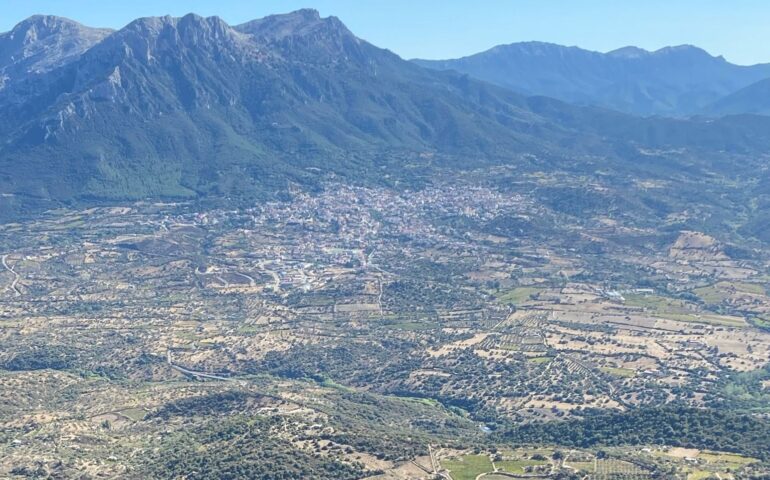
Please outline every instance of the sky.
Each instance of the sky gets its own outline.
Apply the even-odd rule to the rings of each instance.
[[[355,0],[18,0],[0,0],[0,31],[6,31],[25,18],[38,13],[64,16],[91,26],[119,28],[138,17],[170,14],[178,17],[192,11],[205,16],[218,15],[229,23],[236,24],[275,13],[283,13],[301,8],[316,8],[323,16],[336,15],[358,36],[407,58],[455,58],[479,52],[499,44],[535,40],[575,46],[604,52],[630,45],[652,50],[670,45],[692,44],[739,64],[770,63],[770,0]]]

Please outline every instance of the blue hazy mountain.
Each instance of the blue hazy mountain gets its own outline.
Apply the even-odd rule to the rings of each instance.
[[[766,115],[770,115],[770,78],[761,80],[722,98],[715,102],[706,109],[706,113],[714,115],[726,115],[746,113]]]
[[[698,114],[720,99],[770,76],[770,64],[743,66],[732,64],[722,57],[716,57],[697,47],[685,45],[649,51],[634,47],[626,47],[605,54],[578,48],[539,42],[527,42],[498,46],[477,54],[453,60],[414,60],[418,65],[441,70],[454,70],[526,95],[543,95],[582,105],[594,105],[639,115],[667,115],[678,116]]]

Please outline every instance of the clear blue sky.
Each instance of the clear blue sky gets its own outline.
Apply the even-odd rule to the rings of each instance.
[[[741,65],[770,61],[770,0],[303,0],[14,0],[0,0],[0,31],[6,31],[21,20],[35,13],[55,14],[68,17],[89,25],[119,28],[136,17],[169,14],[177,16],[193,11],[202,15],[218,15],[233,24],[275,13],[281,13],[304,7],[317,8],[323,16],[337,15],[359,36],[379,46],[388,48],[406,58],[451,58],[471,54],[498,44],[532,40],[539,40],[603,51],[631,44],[652,50],[666,45],[693,44]]]

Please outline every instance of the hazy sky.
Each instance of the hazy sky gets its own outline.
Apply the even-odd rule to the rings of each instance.
[[[748,64],[770,61],[770,0],[348,0],[206,0],[0,0],[0,31],[10,30],[14,24],[33,14],[42,13],[65,16],[89,25],[119,28],[136,17],[169,14],[177,16],[193,11],[205,16],[218,15],[233,24],[275,13],[281,13],[305,7],[317,8],[323,16],[337,15],[359,36],[379,46],[387,48],[406,58],[452,58],[478,52],[498,44],[532,40],[539,40],[603,51],[629,45],[651,49],[687,43],[699,46],[716,55],[723,55],[733,63]]]

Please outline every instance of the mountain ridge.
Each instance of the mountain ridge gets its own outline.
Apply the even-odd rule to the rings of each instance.
[[[743,66],[731,64],[724,57],[711,55],[703,49],[690,45],[671,46],[652,51],[630,46],[604,53],[545,42],[521,42],[496,46],[477,54],[449,60],[411,60],[421,66],[442,70],[454,70],[526,95],[544,95],[580,105],[594,105],[636,115],[684,116],[707,113],[709,105],[728,95],[770,76],[770,64]]]
[[[323,167],[342,174],[352,166],[333,160],[390,148],[416,152],[439,143],[448,150],[461,149],[469,141],[490,149],[511,144],[511,134],[501,122],[511,123],[518,114],[509,93],[490,91],[487,86],[458,84],[455,76],[429,72],[356,38],[335,20],[322,21],[303,13],[276,18],[299,26],[278,36],[245,34],[217,19],[193,15],[139,19],[113,33],[69,63],[0,92],[0,132],[5,140],[0,147],[0,167],[8,173],[0,182],[3,192],[64,199],[85,197],[140,198],[147,196],[189,196],[260,190],[287,177],[307,177],[306,166]],[[486,107],[464,97],[479,89],[484,90]],[[436,109],[444,109],[446,115],[436,117]]]
[[[707,107],[706,112],[717,115],[731,115],[745,113],[770,116],[770,78],[761,80],[728,95],[720,99]]]
[[[0,34],[0,90],[18,80],[22,80],[25,76],[45,73],[76,58],[112,33],[112,30],[88,27],[67,18],[47,15],[35,15],[22,21],[11,30]]]
[[[521,158],[543,158],[541,168],[590,169],[596,160],[575,164],[578,158],[600,159],[606,167],[629,170],[637,167],[626,160],[638,156],[641,149],[721,150],[741,154],[764,151],[770,144],[762,121],[727,118],[716,122],[642,119],[595,107],[578,107],[546,97],[527,97],[462,74],[426,69],[356,37],[335,17],[322,18],[315,11],[303,10],[231,26],[216,16],[150,17],[138,19],[53,68],[15,81],[0,90],[0,192],[20,205],[27,199],[43,202],[122,201],[149,198],[253,198],[283,190],[292,183],[315,189],[330,175],[361,182],[399,182],[404,186],[430,177],[428,168],[472,168],[497,162],[530,162]],[[682,153],[667,169],[705,169]]]

